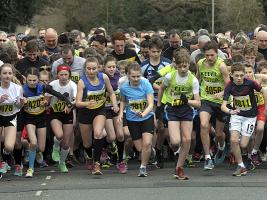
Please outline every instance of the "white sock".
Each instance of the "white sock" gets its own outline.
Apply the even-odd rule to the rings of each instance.
[[[245,166],[243,162],[242,162],[238,164],[239,166],[245,168]]]
[[[66,150],[62,148],[61,147],[60,156],[60,163],[65,162],[66,159],[69,153],[70,149],[71,148],[66,149]]]
[[[209,154],[207,155],[205,155],[205,160],[210,159],[211,159],[211,155]]]
[[[60,144],[61,140],[58,140],[54,135],[54,147],[58,149],[60,148]]]
[[[253,148],[252,152],[250,153],[253,154],[257,154],[258,151],[257,150]]]
[[[141,164],[140,167],[141,168],[146,168],[146,166]]]
[[[248,158],[251,159],[251,155],[252,154],[248,153]]]
[[[218,142],[218,149],[222,151],[225,149],[225,141],[223,145],[222,148]]]

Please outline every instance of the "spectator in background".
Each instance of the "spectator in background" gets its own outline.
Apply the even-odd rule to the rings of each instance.
[[[169,36],[169,43],[165,45],[165,46],[162,52],[162,56],[169,59],[170,60],[174,59],[173,58],[173,52],[178,49],[182,47],[182,40],[181,40],[179,31],[175,29],[174,29],[170,31]]]

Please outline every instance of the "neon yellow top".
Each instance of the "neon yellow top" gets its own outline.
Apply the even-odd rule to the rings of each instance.
[[[214,94],[218,93],[224,90],[224,80],[222,75],[220,71],[220,66],[223,61],[224,60],[218,57],[215,63],[212,67],[207,67],[203,62],[207,59],[205,58],[201,59],[197,64],[199,71],[199,72],[201,79],[201,100],[205,100],[210,101],[216,103],[222,104],[223,100],[214,98]]]

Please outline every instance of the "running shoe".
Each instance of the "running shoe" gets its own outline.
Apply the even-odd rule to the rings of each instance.
[[[237,177],[244,176],[247,174],[247,169],[245,167],[241,167],[238,165],[235,172],[234,171],[233,176],[239,176]]]
[[[208,159],[205,160],[204,166],[204,170],[211,170],[215,167],[214,166],[213,160],[208,158]]]
[[[262,162],[261,158],[259,154],[259,152],[252,154],[251,157],[252,163],[257,166],[259,166]]]
[[[94,164],[94,168],[92,172],[93,175],[102,175],[103,173],[101,171],[101,166],[99,162],[97,162]]]
[[[14,177],[15,176],[22,176],[23,174],[22,170],[22,166],[20,165],[15,165]]]
[[[60,160],[60,148],[57,148],[53,146],[52,157],[52,158],[55,162],[59,162]]]
[[[123,161],[119,163],[118,162],[116,166],[119,172],[119,173],[124,174],[128,173],[127,172],[127,166]]]
[[[246,169],[249,171],[255,170],[255,166],[251,160],[252,159],[249,159],[247,160]]]
[[[64,173],[68,173],[68,170],[66,166],[65,162],[60,162],[62,163],[59,163],[58,167],[60,172]]]
[[[0,173],[4,174],[8,171],[10,167],[9,166],[6,162],[0,162]]]
[[[147,177],[148,173],[147,175],[147,171],[145,167],[141,167],[140,166],[139,171],[138,177]]]
[[[192,157],[188,157],[185,161],[186,162],[186,166],[189,167],[195,167],[195,165],[193,161]]]
[[[93,170],[94,168],[94,164],[93,159],[88,157],[86,160],[86,168],[89,170]]]
[[[226,155],[225,150],[226,150],[224,147],[224,150],[219,150],[219,148],[215,156],[215,162],[216,164],[220,164],[223,163]]]
[[[261,160],[265,162],[266,160],[267,162],[267,153],[263,153],[261,156]]]
[[[175,175],[174,175],[176,179],[181,180],[188,180],[189,179],[188,176],[186,176],[182,167],[180,167],[176,168],[175,172],[176,171]]]
[[[44,168],[49,166],[48,165],[46,161],[44,159],[40,164],[39,162],[40,168]]]
[[[114,166],[114,164],[108,160],[106,162],[101,164],[102,168],[104,169],[108,169],[113,166]]]
[[[68,155],[66,160],[66,164],[68,168],[72,168],[76,166],[75,165],[74,163],[78,164],[79,163],[75,158],[73,155]]]
[[[34,170],[31,168],[30,167],[27,171],[26,175],[24,176],[27,178],[32,178],[33,176]]]

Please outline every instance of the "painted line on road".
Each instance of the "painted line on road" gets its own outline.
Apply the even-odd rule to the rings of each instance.
[[[37,191],[35,195],[36,196],[40,196],[42,193],[42,191]]]
[[[40,185],[45,186],[47,185],[47,183],[43,183]]]
[[[47,176],[46,179],[46,180],[50,180],[51,178],[51,176]]]

